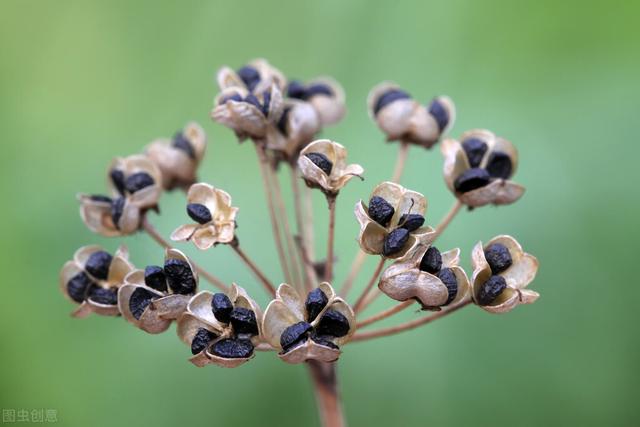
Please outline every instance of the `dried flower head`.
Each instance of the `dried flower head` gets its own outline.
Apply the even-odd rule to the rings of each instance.
[[[341,298],[337,296],[330,284],[324,282],[308,294],[305,302],[294,288],[287,284],[281,284],[277,290],[276,299],[272,300],[266,308],[262,328],[265,340],[280,351],[279,356],[285,362],[294,364],[304,362],[308,360],[316,360],[324,362],[332,362],[337,360],[341,353],[340,347],[347,342],[355,331],[355,315],[351,307]]]
[[[500,235],[490,240],[485,247],[480,241],[474,248],[472,254],[473,275],[472,280],[472,295],[474,302],[485,310],[494,313],[502,313],[510,311],[519,304],[529,304],[535,302],[539,296],[537,292],[525,289],[535,278],[538,268],[538,260],[533,256],[524,252],[521,246],[513,237],[506,235]]]
[[[460,250],[458,248],[442,253],[434,246],[423,246],[418,248],[410,258],[403,262],[397,262],[388,267],[383,273],[378,285],[380,290],[394,300],[403,301],[414,299],[420,303],[424,310],[431,310],[438,311],[442,307],[463,302],[469,298],[469,281],[466,274],[462,268],[458,266]]]
[[[430,149],[453,124],[455,120],[455,108],[451,99],[445,96],[440,96],[433,99],[428,106],[420,104],[393,82],[383,82],[373,88],[369,94],[367,102],[370,116],[387,136],[388,141],[399,141],[421,145]]]
[[[235,237],[236,219],[238,208],[231,206],[231,195],[206,183],[198,183],[191,186],[187,195],[187,215],[197,223],[181,225],[172,233],[171,239],[175,241],[192,241],[200,250],[205,250],[219,243],[227,244],[233,242]]]
[[[274,84],[278,87],[280,91],[283,91],[286,85],[286,79],[283,74],[264,59],[255,59],[235,71],[229,67],[224,66],[217,72],[217,81],[219,88],[223,91],[229,88],[240,88],[244,89],[249,93],[262,93]]]
[[[300,170],[303,178],[309,187],[321,189],[326,194],[335,195],[345,186],[348,181],[357,176],[362,179],[363,167],[357,164],[346,164],[347,151],[345,147],[336,142],[325,139],[312,142],[302,150],[298,159],[298,167]]]
[[[446,183],[449,188],[461,202],[470,207],[479,207],[489,204],[502,205],[516,202],[523,194],[526,188],[510,180],[516,170],[518,159],[517,151],[511,142],[505,139],[498,137],[488,130],[476,129],[464,133],[461,138],[461,142],[453,139],[446,139],[443,143],[441,149],[444,156],[444,175]]]
[[[295,80],[288,83],[286,94],[288,98],[297,99],[309,103],[318,114],[322,126],[332,125],[340,121],[344,116],[346,112],[344,91],[340,84],[332,78],[328,77],[319,77],[305,84]]]
[[[359,242],[361,249],[368,254],[380,255],[386,258],[403,260],[416,249],[418,245],[429,245],[435,236],[435,230],[429,226],[423,227],[427,206],[427,200],[422,194],[406,189],[398,184],[391,182],[383,182],[373,189],[368,206],[361,200],[355,205],[355,215],[360,225]]]
[[[129,273],[125,278],[125,283],[118,292],[118,306],[120,312],[128,322],[145,331],[152,334],[160,333],[168,329],[172,321],[178,318],[186,308],[189,301],[197,291],[198,285],[198,276],[197,272],[185,254],[176,249],[166,249],[163,266],[148,266],[143,270],[136,270]]]
[[[321,129],[320,119],[317,112],[310,103],[294,99],[284,99],[283,111],[275,126],[270,127],[267,136],[267,148],[276,153],[277,157],[282,160],[291,161],[296,158],[301,149],[308,144]]]
[[[258,305],[247,293],[243,288],[233,284],[228,295],[221,293],[212,294],[206,291],[201,292],[194,296],[189,303],[186,311],[179,318],[177,324],[177,333],[181,340],[190,347],[193,355],[189,360],[198,367],[202,367],[210,363],[229,368],[237,367],[251,359],[254,355],[254,349],[261,341],[261,331],[262,313]]]
[[[162,177],[159,169],[150,159],[142,155],[134,155],[124,158],[117,158],[113,160],[108,170],[108,185],[112,196],[79,194],[78,198],[81,204],[80,211],[81,218],[88,228],[92,231],[108,237],[125,235],[133,233],[139,229],[142,215],[146,210],[156,207],[162,191],[161,185]]]
[[[145,150],[146,154],[158,167],[162,175],[162,184],[164,189],[171,190],[177,187],[186,188],[193,184],[197,178],[197,169],[205,153],[206,147],[206,134],[200,125],[195,122],[189,122],[183,130],[179,131],[170,139],[164,138],[153,141]]]
[[[80,248],[76,251],[72,260],[65,263],[60,273],[60,288],[63,294],[72,302],[80,306],[71,314],[75,317],[85,317],[93,312],[102,315],[114,316],[119,314],[117,299],[118,289],[125,283],[125,277],[135,268],[128,260],[128,249],[122,245],[113,256],[98,246],[92,245]]]

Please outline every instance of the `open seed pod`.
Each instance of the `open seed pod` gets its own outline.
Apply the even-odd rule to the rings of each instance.
[[[210,364],[231,368],[239,366],[254,357],[254,349],[262,340],[261,332],[262,312],[257,303],[249,296],[245,290],[234,283],[231,288],[228,295],[220,293],[215,294],[205,291],[200,292],[191,299],[186,310],[178,319],[177,333],[181,340],[191,347],[193,355],[189,360],[196,366],[201,367]]]
[[[320,119],[316,111],[310,103],[292,99],[285,99],[282,114],[280,118],[275,125],[270,127],[267,136],[267,148],[276,153],[277,158],[288,161],[297,158],[298,154],[302,148],[312,141],[314,137],[321,129]]]
[[[378,286],[381,291],[394,300],[403,301],[414,299],[420,303],[424,309],[438,311],[445,306],[454,305],[468,300],[470,287],[466,273],[459,265],[459,256],[460,250],[457,248],[441,254],[435,246],[419,246],[413,255],[404,262],[397,262],[388,267],[383,273]]]
[[[346,111],[345,104],[345,94],[343,89],[339,83],[330,77],[319,77],[305,84],[298,81],[290,81],[287,90],[287,97],[294,99],[298,99],[309,103],[319,116],[321,125],[325,126],[334,124],[340,121],[344,116]]]
[[[112,257],[98,245],[84,246],[77,250],[72,260],[65,263],[60,273],[59,279],[60,289],[67,299],[80,306],[71,314],[75,317],[85,317],[92,312],[101,315],[114,316],[119,314],[117,303],[117,297],[118,289],[124,284],[126,275],[135,268],[128,260],[128,251],[125,246],[121,246]]]
[[[155,207],[162,192],[162,176],[159,169],[153,161],[144,155],[134,155],[124,158],[115,158],[109,166],[107,183],[114,197],[124,197],[132,204],[142,209]]]
[[[357,176],[362,179],[363,167],[357,164],[346,164],[347,151],[345,147],[338,143],[327,139],[321,139],[311,143],[302,150],[298,159],[298,167],[300,170],[303,178],[309,187],[321,189],[326,194],[335,195],[345,186],[348,181]]]
[[[236,71],[227,66],[223,66],[217,73],[217,82],[219,87],[222,91],[229,88],[242,88],[249,92],[260,93],[275,84],[282,93],[286,85],[286,79],[282,72],[270,64],[264,59],[255,59],[250,62]]]
[[[108,196],[80,194],[77,197],[80,203],[80,215],[82,220],[90,231],[97,233],[106,237],[112,237],[128,235],[136,232],[139,228],[141,220],[141,209],[127,199],[123,197],[112,199]]]
[[[302,299],[296,290],[288,284],[280,284],[276,294],[276,299],[272,300],[265,310],[262,328],[265,340],[275,348],[279,350],[279,356],[283,361],[293,364],[301,363],[310,360],[316,360],[324,362],[332,362],[338,359],[341,353],[340,347],[348,341],[355,331],[355,315],[348,303],[336,295],[330,284],[324,282],[308,294],[306,300]]]
[[[484,247],[481,241],[475,246],[472,252],[472,264],[474,270],[472,280],[472,296],[474,303],[490,313],[502,313],[510,311],[519,304],[529,304],[535,302],[539,296],[537,292],[526,289],[536,276],[538,268],[538,261],[534,256],[524,252],[521,246],[513,237],[506,235],[500,235],[490,240]]]
[[[418,245],[428,246],[435,236],[435,230],[429,226],[423,227],[427,206],[427,200],[422,194],[406,189],[398,184],[391,182],[383,182],[373,189],[368,206],[361,200],[355,204],[355,215],[360,225],[360,231],[358,239],[361,249],[366,253],[392,259],[403,260],[416,249]]]

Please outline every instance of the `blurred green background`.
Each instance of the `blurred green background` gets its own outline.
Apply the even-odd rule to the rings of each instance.
[[[322,134],[348,146],[351,160],[365,165],[366,182],[352,182],[338,199],[337,276],[341,282],[356,251],[353,203],[392,173],[397,145],[387,144],[367,115],[364,101],[371,86],[391,78],[425,102],[440,93],[453,97],[459,114],[452,135],[483,126],[514,141],[522,158],[515,180],[528,186],[524,198],[515,205],[461,213],[438,243],[441,249],[461,247],[466,268],[472,244],[501,233],[512,234],[542,262],[538,277],[531,287],[543,294],[537,303],[497,317],[471,307],[422,329],[389,338],[348,345],[339,366],[347,418],[352,426],[497,425],[638,425],[638,286],[632,278],[638,241],[640,144],[636,127],[640,93],[639,2],[554,1],[518,2],[457,0],[445,2],[287,1],[272,3],[257,1],[112,2],[3,0],[0,6],[1,241],[2,305],[0,312],[0,408],[56,408],[60,425],[127,426],[318,425],[310,382],[303,366],[290,366],[265,353],[238,369],[196,368],[188,363],[189,349],[178,341],[173,328],[161,336],[146,335],[119,318],[70,319],[71,306],[58,291],[58,270],[79,246],[96,242],[113,251],[120,242],[90,234],[79,219],[75,192],[103,192],[106,166],[113,156],[134,153],[156,137],[171,135],[192,118],[202,123],[211,139],[201,178],[230,192],[240,210],[238,235],[246,249],[275,281],[280,281],[253,149],[236,143],[231,132],[207,119],[216,89],[213,75],[222,64],[238,67],[251,58],[264,56],[289,76],[305,79],[321,74],[334,75],[348,91],[347,119]],[[434,225],[454,200],[443,184],[441,154],[413,148],[403,184],[428,195],[428,221]],[[253,291],[263,308],[267,301],[253,278],[225,246],[201,254],[189,245],[178,245],[228,282],[233,280]],[[165,235],[186,220],[183,194],[173,192],[162,199],[163,216],[151,219]],[[126,239],[137,266],[161,262],[163,252],[144,234]],[[316,199],[317,234],[324,234],[327,212],[320,197]],[[410,310],[384,324],[392,324],[421,315]],[[374,265],[371,259],[357,286],[363,287]],[[381,297],[369,314],[392,304]]]

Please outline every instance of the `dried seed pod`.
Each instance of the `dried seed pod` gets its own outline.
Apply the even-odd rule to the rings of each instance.
[[[425,219],[422,215],[418,214],[403,214],[400,218],[399,222],[399,226],[408,230],[409,232],[414,231],[423,226]]]
[[[381,95],[380,95],[375,104],[373,111],[374,115],[377,115],[380,110],[390,104],[398,100],[411,99],[411,96],[406,92],[402,90],[398,89],[390,89]]]
[[[383,198],[378,196],[375,196],[370,199],[369,203],[368,212],[369,216],[376,222],[384,227],[388,225],[396,210]]]
[[[186,295],[194,293],[196,289],[196,281],[190,265],[185,261],[178,259],[168,259],[165,263],[164,270],[167,280],[169,286],[174,293]]]
[[[236,334],[241,334],[258,335],[258,327],[256,317],[254,312],[246,308],[240,307],[235,307],[232,311],[230,315],[230,321],[233,327]]]
[[[397,253],[401,251],[407,242],[409,238],[409,230],[402,228],[397,228],[389,233],[384,240],[384,244],[382,254],[385,256],[389,256]]]
[[[322,316],[316,330],[319,335],[327,335],[333,337],[342,337],[348,334],[350,327],[348,319],[343,314],[336,310],[328,309]]]
[[[488,145],[482,140],[478,138],[473,137],[467,139],[462,142],[462,147],[467,156],[468,161],[471,168],[479,167],[488,149]]]
[[[167,282],[165,274],[163,268],[159,266],[147,266],[144,271],[144,281],[145,285],[158,291],[163,292],[167,292]]]
[[[214,355],[224,358],[232,359],[241,358],[249,358],[253,353],[254,347],[250,340],[242,339],[230,339],[226,338],[215,342],[212,346],[210,350]]]
[[[187,205],[187,213],[191,219],[195,221],[200,224],[204,224],[212,221],[212,216],[210,211],[205,205],[197,203],[191,203]]]
[[[249,65],[247,65],[237,70],[237,74],[247,87],[252,92],[261,80],[260,75],[257,69]]]
[[[200,328],[195,335],[191,343],[191,351],[193,355],[195,355],[205,350],[209,345],[211,341],[217,338],[216,334],[204,328]]]
[[[346,163],[347,151],[344,146],[336,142],[328,140],[317,140],[312,142],[302,150],[298,159],[298,167],[304,180],[309,187],[314,188],[318,188],[328,195],[336,195],[352,178],[356,176],[361,178],[364,171],[360,165]]]
[[[308,158],[326,174],[330,175],[333,167],[333,163],[322,153],[309,153],[304,155]]]
[[[425,271],[431,274],[437,274],[441,270],[442,266],[442,257],[440,251],[434,246],[430,246],[427,250],[421,260],[419,267],[421,271]]]
[[[196,154],[195,149],[189,140],[186,136],[182,131],[179,131],[174,134],[170,145],[184,152],[187,156],[193,160],[196,160]]]
[[[309,336],[312,341],[322,346],[331,348],[332,349],[339,350],[339,346],[334,343],[335,336],[324,335],[320,335],[314,330]]]
[[[85,266],[85,270],[93,277],[99,280],[106,280],[108,276],[109,270],[112,260],[112,256],[108,252],[104,251],[99,251],[92,253],[86,262]]]
[[[305,302],[305,306],[307,313],[307,320],[310,322],[314,321],[320,312],[324,309],[328,302],[328,297],[320,288],[316,288],[309,293]]]
[[[286,352],[292,348],[302,343],[308,339],[308,333],[313,329],[311,325],[305,321],[301,321],[290,326],[285,329],[282,334],[280,338],[280,342],[283,352]]]
[[[486,248],[484,254],[487,261],[493,273],[493,274],[497,274],[509,268],[512,264],[512,258],[510,254],[508,249],[503,245],[499,243],[496,243]]]
[[[135,193],[143,189],[151,186],[155,183],[153,178],[149,174],[145,172],[139,172],[131,175],[126,178],[125,185],[126,190],[130,193]]]
[[[129,308],[132,314],[136,320],[139,320],[145,310],[148,306],[153,300],[158,298],[158,296],[147,290],[139,286],[131,295],[129,301]]]
[[[226,294],[221,293],[217,293],[213,295],[211,304],[213,313],[216,319],[221,322],[226,324],[230,322],[231,318],[231,314],[233,310],[233,305],[231,301]]]

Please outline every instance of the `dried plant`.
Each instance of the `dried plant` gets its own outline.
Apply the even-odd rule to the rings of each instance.
[[[325,426],[345,425],[337,385],[336,364],[347,344],[391,335],[419,327],[474,303],[490,313],[505,313],[520,304],[533,303],[540,295],[526,288],[537,274],[538,262],[511,236],[497,236],[486,245],[478,243],[471,252],[473,271],[471,281],[460,263],[460,248],[441,253],[433,244],[465,204],[471,210],[488,204],[503,205],[518,201],[525,189],[511,180],[518,162],[514,145],[486,130],[472,130],[462,134],[460,141],[446,138],[442,144],[445,182],[457,200],[435,228],[428,225],[426,196],[399,185],[410,145],[431,149],[453,125],[456,110],[450,98],[440,95],[424,106],[395,84],[384,82],[372,89],[367,103],[371,116],[390,141],[398,141],[399,152],[392,178],[374,187],[369,199],[355,204],[360,249],[347,276],[338,287],[333,273],[336,202],[342,188],[356,177],[363,179],[364,168],[347,162],[347,148],[333,140],[312,140],[323,128],[341,120],[345,113],[345,92],[335,80],[324,76],[305,83],[290,81],[267,61],[258,59],[235,71],[225,66],[216,74],[219,88],[210,117],[234,131],[239,141],[250,140],[256,150],[282,275],[273,283],[239,244],[236,215],[229,193],[206,183],[197,183],[197,171],[206,150],[207,140],[203,129],[192,121],[171,138],[155,140],[140,154],[114,160],[106,171],[110,195],[79,195],[81,218],[89,229],[104,236],[121,237],[140,231],[145,232],[164,249],[163,265],[135,269],[124,246],[113,256],[97,246],[81,247],[60,272],[60,289],[69,300],[79,306],[72,315],[122,315],[128,322],[151,335],[166,331],[175,321],[179,338],[192,349],[189,361],[199,368],[211,364],[233,369],[251,360],[257,351],[274,353],[286,363],[306,363],[314,382],[320,415]],[[149,222],[150,211],[157,211],[161,192],[176,189],[186,191],[186,213],[193,222],[177,226],[170,240],[191,241],[200,251],[227,244],[250,270],[272,300],[263,311],[243,287],[225,283],[195,263],[165,240]],[[312,190],[322,191],[330,213],[326,257],[316,259],[310,198]],[[376,330],[362,330],[377,322],[390,317],[416,303],[422,311],[434,311],[408,322]],[[295,235],[285,208],[278,173],[285,168],[290,172],[295,211]],[[376,268],[351,304],[346,297],[357,281],[367,255],[379,258]],[[364,320],[357,316],[382,293],[399,303]],[[217,288],[217,292],[198,291],[200,276]]]

